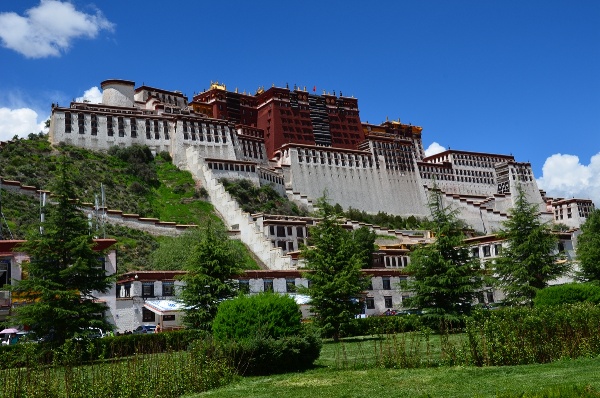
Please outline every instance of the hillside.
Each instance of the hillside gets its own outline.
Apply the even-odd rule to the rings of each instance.
[[[32,135],[27,138],[4,143],[0,149],[0,176],[7,180],[14,180],[45,190],[52,181],[59,154],[66,155],[71,162],[77,183],[76,190],[80,201],[94,203],[95,197],[100,195],[100,185],[104,186],[107,207],[146,217],[152,217],[181,224],[196,224],[206,217],[217,219],[211,204],[202,199],[201,190],[197,189],[190,173],[176,168],[167,153],[161,153],[154,157],[146,147],[112,148],[107,154],[64,145],[52,148],[45,135]],[[119,272],[151,267],[150,253],[158,248],[161,239],[143,232],[119,226],[107,225],[106,236],[118,239]],[[24,239],[29,231],[34,230],[39,219],[39,202],[34,197],[2,190],[2,210],[14,239]],[[3,224],[4,239],[11,237]]]

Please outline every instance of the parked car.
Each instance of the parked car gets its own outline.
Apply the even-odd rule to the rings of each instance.
[[[137,328],[133,330],[133,334],[141,334],[154,333],[155,329],[156,329],[156,325],[150,324],[148,325],[141,325],[137,327]]]
[[[81,331],[76,334],[75,339],[77,340],[92,339],[101,338],[105,336],[106,334],[99,328],[93,327],[90,327],[86,328],[82,328]]]

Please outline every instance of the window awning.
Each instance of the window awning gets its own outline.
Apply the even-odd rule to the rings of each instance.
[[[149,300],[144,303],[144,307],[153,312],[159,315],[173,314],[180,311],[184,310],[186,308],[182,302],[171,300]]]

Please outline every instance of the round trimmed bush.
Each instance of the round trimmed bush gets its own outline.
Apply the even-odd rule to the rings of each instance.
[[[600,304],[600,286],[592,283],[571,283],[547,287],[538,291],[534,300],[534,306],[538,307],[551,306],[566,304],[573,304],[581,302],[590,302],[594,304]]]
[[[239,341],[259,337],[277,339],[283,337],[296,335],[301,332],[301,313],[294,299],[289,296],[272,293],[262,293],[255,295],[241,295],[231,300],[223,301],[219,306],[217,314],[212,325],[213,335],[215,339],[220,341],[233,340]]]

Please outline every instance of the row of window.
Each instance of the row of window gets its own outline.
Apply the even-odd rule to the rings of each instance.
[[[145,322],[156,322],[156,314],[150,310],[144,307],[142,309],[142,321]],[[162,321],[175,321],[175,315],[171,314],[172,315],[162,315]]]
[[[304,162],[305,159],[307,164],[308,163],[332,164],[344,166],[348,165],[350,167],[362,167],[369,168],[373,167],[373,162],[372,158],[364,155],[346,154],[335,152],[312,150],[299,148],[298,151],[298,156],[299,162]]]
[[[473,258],[479,258],[481,253],[483,257],[491,257],[493,253],[495,257],[501,254],[502,250],[502,245],[500,244],[495,244],[493,245],[486,245],[479,247],[479,246],[471,248],[471,253]],[[492,254],[492,248],[494,249]]]
[[[132,283],[125,283],[116,288],[116,298],[127,298],[132,297],[131,292]],[[142,282],[142,297],[155,297],[155,282]],[[162,296],[164,297],[171,296],[175,295],[174,281],[162,281]]]
[[[254,165],[237,164],[216,162],[209,162],[208,165],[209,169],[218,170],[234,171],[251,172],[256,172],[256,166]]]
[[[256,159],[263,159],[263,145],[254,141],[238,140],[242,147],[243,155],[246,157],[250,157]]]
[[[268,181],[271,183],[279,185],[284,185],[284,178],[270,173],[262,172],[259,169],[259,178],[263,180]]]
[[[392,309],[394,305],[392,296],[384,296],[384,304],[385,308],[390,309]],[[375,304],[374,297],[366,297],[365,301],[366,309],[375,309]]]

